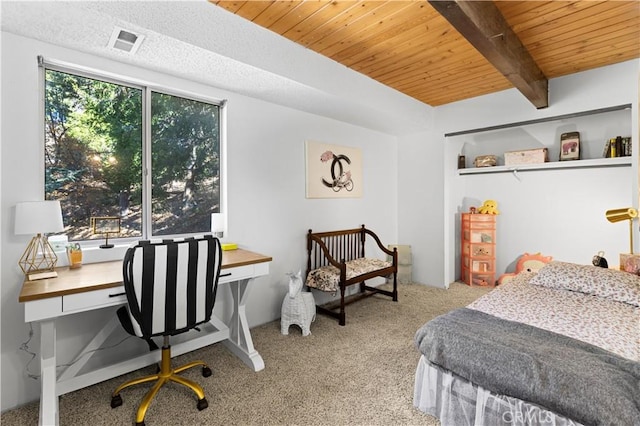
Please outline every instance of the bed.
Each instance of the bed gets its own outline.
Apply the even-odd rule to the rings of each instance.
[[[521,273],[508,283],[498,287],[469,305],[440,316],[426,323],[415,334],[415,344],[421,354],[416,371],[414,391],[414,405],[420,410],[439,418],[443,426],[482,425],[640,425],[640,277],[624,272],[592,266],[553,261],[536,273]]]

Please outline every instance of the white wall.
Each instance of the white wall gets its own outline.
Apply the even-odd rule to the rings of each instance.
[[[2,340],[1,379],[2,411],[38,398],[40,382],[25,377],[25,367],[30,357],[17,349],[28,337],[29,325],[25,324],[23,307],[17,302],[23,276],[16,262],[29,239],[25,236],[16,236],[13,232],[13,212],[16,202],[43,198],[43,150],[39,109],[41,105],[38,83],[37,55],[90,67],[216,98],[228,98],[228,184],[229,238],[245,248],[273,256],[270,275],[256,280],[248,302],[248,318],[252,326],[279,318],[282,298],[286,292],[286,272],[305,268],[305,234],[308,229],[323,230],[355,227],[363,223],[375,230],[385,243],[397,243],[397,141],[395,137],[370,130],[187,81],[174,77],[62,48],[2,32],[2,104],[1,209],[1,264]],[[304,143],[306,139],[362,148],[364,168],[364,196],[358,199],[305,199]],[[59,320],[60,362],[69,361],[112,310]],[[230,300],[228,291],[222,288],[216,309],[224,311]],[[35,326],[36,333],[29,346],[32,351],[38,352],[39,332]],[[37,360],[30,365],[30,372],[38,373],[39,367]]]
[[[420,139],[401,138],[399,159],[400,236],[404,243],[423,248],[434,247],[444,252],[443,263],[430,272],[420,271],[416,280],[444,287],[455,278],[458,264],[459,213],[487,199],[497,199],[501,213],[498,223],[497,248],[498,275],[503,272],[524,252],[541,252],[556,259],[589,264],[594,254],[603,249],[612,265],[616,265],[619,252],[628,252],[628,228],[621,224],[609,224],[603,213],[608,209],[638,205],[638,73],[640,61],[635,60],[624,63],[550,80],[550,107],[538,111],[515,89],[436,107],[434,121],[436,130],[434,136]],[[444,138],[443,134],[630,103],[633,107],[631,133],[634,139],[633,166],[624,168],[564,170],[520,173],[521,182],[508,173],[458,177],[456,159],[459,147]],[[427,164],[425,158],[432,152],[442,156]],[[436,227],[444,227],[442,242],[437,241]],[[440,198],[444,200],[444,219],[438,223],[441,207]],[[424,200],[434,197],[437,203],[432,205]],[[443,174],[434,173],[432,168],[443,168]],[[640,239],[635,225],[635,242]],[[431,276],[444,278],[433,282]],[[405,209],[412,209],[411,214],[404,213]],[[438,195],[441,187],[444,192],[443,196]]]
[[[412,253],[412,278],[414,282],[438,287],[442,287],[444,254],[442,247],[444,236],[442,207],[446,196],[443,183],[444,169],[442,159],[444,155],[439,133],[426,131],[422,133],[400,137],[398,143],[398,201],[398,236],[399,244],[411,245]]]

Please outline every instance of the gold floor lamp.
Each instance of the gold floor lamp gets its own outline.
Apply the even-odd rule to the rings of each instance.
[[[638,211],[634,208],[623,208],[608,210],[606,212],[606,217],[609,222],[614,223],[625,220],[629,221],[630,248],[629,254],[633,254],[633,219],[638,217]]]

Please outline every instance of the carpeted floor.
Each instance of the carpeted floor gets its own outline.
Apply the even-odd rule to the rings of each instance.
[[[291,326],[289,336],[281,335],[279,320],[252,329],[253,343],[265,361],[266,369],[256,374],[219,344],[174,358],[175,366],[196,359],[203,359],[213,369],[213,376],[204,379],[197,368],[183,373],[203,386],[210,406],[201,412],[196,409],[196,400],[189,391],[175,385],[162,389],[151,405],[144,420],[148,425],[439,425],[437,420],[416,410],[412,404],[414,375],[419,355],[413,344],[414,333],[425,322],[452,309],[466,305],[490,289],[455,283],[447,290],[414,284],[399,286],[399,300],[396,304],[386,297],[374,296],[347,306],[347,326],[340,327],[336,320],[320,315],[311,326],[311,335],[303,337],[298,326]],[[122,391],[123,405],[115,409],[110,408],[110,393],[123,381],[152,372],[153,366],[62,396],[60,400],[60,425],[133,425],[137,405],[149,386],[141,385]],[[1,425],[36,425],[38,421],[38,402],[2,413]]]

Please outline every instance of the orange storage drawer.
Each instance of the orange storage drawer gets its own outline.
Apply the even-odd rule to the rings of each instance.
[[[495,285],[495,267],[496,221],[496,215],[463,213],[461,224],[461,280],[469,285],[487,285],[491,286]]]

